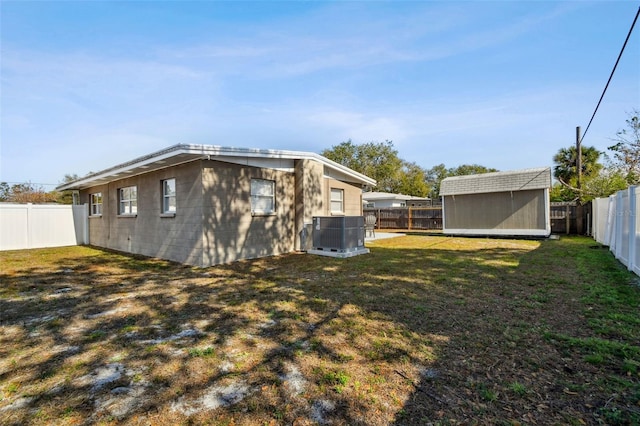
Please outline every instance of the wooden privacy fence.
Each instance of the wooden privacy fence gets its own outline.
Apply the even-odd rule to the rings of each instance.
[[[430,230],[442,230],[442,206],[438,207],[406,207],[384,208],[365,208],[363,212],[365,217],[369,214],[375,215],[377,219],[376,224],[376,229]],[[578,205],[574,202],[566,202],[564,203],[551,203],[550,211],[551,229],[553,234],[584,234],[589,235],[591,232],[592,204]]]
[[[373,214],[377,217],[376,225],[376,229],[394,229],[417,230],[442,230],[442,207],[397,207],[395,208],[365,208],[363,212],[365,217],[369,214]]]
[[[575,202],[551,202],[550,210],[551,230],[553,234],[591,235],[592,205],[590,202],[584,205],[579,205]]]
[[[601,198],[594,200],[594,213],[593,236],[595,240],[609,248],[615,256],[619,260],[631,271],[640,276],[640,186],[631,186],[626,190],[620,191],[607,198]]]
[[[66,246],[82,244],[88,244],[88,205],[84,205],[16,204],[0,203],[0,250],[10,250]]]

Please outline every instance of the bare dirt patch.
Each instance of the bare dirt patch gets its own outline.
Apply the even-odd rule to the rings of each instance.
[[[629,274],[604,250],[590,250],[590,239],[572,238],[546,242],[409,236],[373,243],[371,254],[345,260],[297,254],[243,262],[203,270],[152,259],[139,258],[83,247],[0,253],[0,424],[329,424],[337,425],[500,424],[631,424],[640,422],[640,322],[638,315],[640,292]]]

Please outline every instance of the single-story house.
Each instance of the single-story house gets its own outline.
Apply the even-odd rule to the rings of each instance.
[[[491,235],[514,236],[534,236],[547,237],[551,234],[550,211],[551,168],[546,167],[512,171],[460,176],[446,178],[441,182],[440,193],[443,205],[443,233],[453,235]]]
[[[362,195],[364,207],[367,208],[379,208],[402,207],[426,207],[431,206],[431,199],[429,198],[417,197],[408,195],[383,192],[364,192]]]
[[[89,244],[96,246],[170,260],[203,267],[245,259],[279,254],[305,249],[310,243],[308,234],[314,216],[362,216],[362,187],[375,185],[375,180],[314,153],[290,151],[236,148],[204,145],[179,144],[61,185],[57,190],[74,190],[77,200],[89,206]]]

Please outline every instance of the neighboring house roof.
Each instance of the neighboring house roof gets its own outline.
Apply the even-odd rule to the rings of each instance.
[[[178,144],[167,148],[83,177],[71,182],[58,186],[56,190],[75,190],[82,189],[172,166],[202,159],[208,159],[251,166],[293,171],[293,161],[305,159],[318,161],[325,166],[325,174],[337,179],[355,183],[374,186],[377,181],[347,167],[332,161],[318,154],[308,152],[239,148],[204,145]]]
[[[429,200],[429,197],[419,197],[401,194],[390,193],[384,192],[363,192],[362,197],[364,201],[368,201],[393,200],[405,201],[414,200]]]
[[[548,166],[544,168],[537,168],[500,172],[450,177],[446,178],[441,182],[440,191],[440,196],[485,193],[516,191],[551,188],[551,170]]]

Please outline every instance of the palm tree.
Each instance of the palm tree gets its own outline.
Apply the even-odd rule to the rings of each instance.
[[[575,146],[568,148],[561,148],[553,158],[555,164],[554,169],[554,177],[562,183],[566,185],[575,185],[577,182],[577,167],[576,163],[577,155],[577,150]],[[588,147],[586,146],[581,148],[581,162],[582,176],[586,179],[597,176],[603,167],[598,161],[601,154],[595,147]]]

